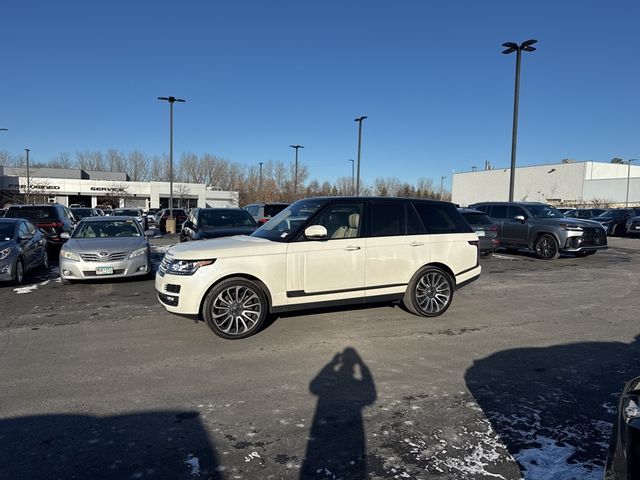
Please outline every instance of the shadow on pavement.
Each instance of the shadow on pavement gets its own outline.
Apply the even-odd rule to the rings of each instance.
[[[559,345],[542,348],[520,348],[502,351],[475,362],[465,375],[467,386],[511,454],[518,462],[525,479],[560,478],[601,478],[619,396],[627,380],[640,375],[640,344],[638,336],[632,344],[617,342],[588,342]]]
[[[154,411],[115,416],[99,417],[80,415],[45,415],[20,417],[0,420],[0,479],[116,479],[166,479],[219,478],[217,455],[197,412],[185,411]]]
[[[310,392],[318,397],[316,409],[309,437],[304,461],[301,468],[300,479],[330,478],[367,479],[367,464],[366,445],[362,415],[363,408],[374,403],[376,399],[376,388],[369,369],[359,356],[355,349],[347,346],[342,353],[338,353],[318,374],[309,384]]]

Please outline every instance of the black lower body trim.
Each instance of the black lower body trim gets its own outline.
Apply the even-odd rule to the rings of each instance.
[[[399,300],[403,298],[404,293],[395,294],[380,295],[369,297],[362,297],[329,301],[305,303],[300,304],[277,306],[271,308],[271,313],[282,313],[291,311],[312,309],[333,307],[377,303],[390,302]]]
[[[312,296],[332,294],[346,293],[360,291],[367,291],[379,289],[399,287],[406,287],[408,284],[389,284],[385,285],[382,285],[358,288],[354,288],[335,290],[308,293],[303,290],[287,291],[285,295],[289,298],[294,298]]]
[[[457,290],[475,281],[480,278],[480,274],[476,276],[462,282],[456,285],[456,290]]]

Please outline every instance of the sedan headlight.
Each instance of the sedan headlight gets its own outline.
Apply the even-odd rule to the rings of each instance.
[[[582,232],[584,228],[570,224],[560,224],[560,226],[566,230],[571,231],[577,231]]]
[[[200,267],[210,265],[214,263],[216,259],[212,259],[208,260],[172,260],[167,270],[167,273],[179,275],[193,275]]]
[[[129,256],[130,259],[134,258],[139,256],[146,255],[148,251],[148,247],[144,247],[133,251]]]
[[[7,258],[12,252],[12,247],[8,247],[0,251],[0,260],[3,260]]]
[[[61,253],[62,258],[74,261],[79,261],[81,260],[79,255],[73,252],[69,251],[62,250]]]

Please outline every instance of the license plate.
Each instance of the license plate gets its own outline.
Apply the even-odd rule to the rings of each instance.
[[[483,237],[485,236],[485,232],[482,230],[478,230],[480,231],[476,231],[477,236],[479,237]]]
[[[112,266],[102,266],[100,267],[96,267],[96,272],[95,270],[96,275],[110,275],[114,273],[114,270]]]

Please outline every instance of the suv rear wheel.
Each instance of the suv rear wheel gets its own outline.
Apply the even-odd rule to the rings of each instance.
[[[403,299],[403,304],[410,312],[420,316],[431,317],[439,316],[447,310],[452,302],[454,290],[453,286],[453,282],[449,274],[443,270],[437,267],[426,267],[417,273],[411,281]]]
[[[239,339],[247,337],[257,332],[265,321],[267,315],[268,305],[265,294],[259,286],[252,281],[242,278],[230,278],[221,282],[210,290],[205,300],[203,311],[204,320],[211,330],[217,335],[226,339]]]
[[[559,249],[558,243],[553,235],[549,234],[541,234],[536,240],[534,244],[534,250],[538,258],[546,260],[553,260],[558,258],[560,254]]]

